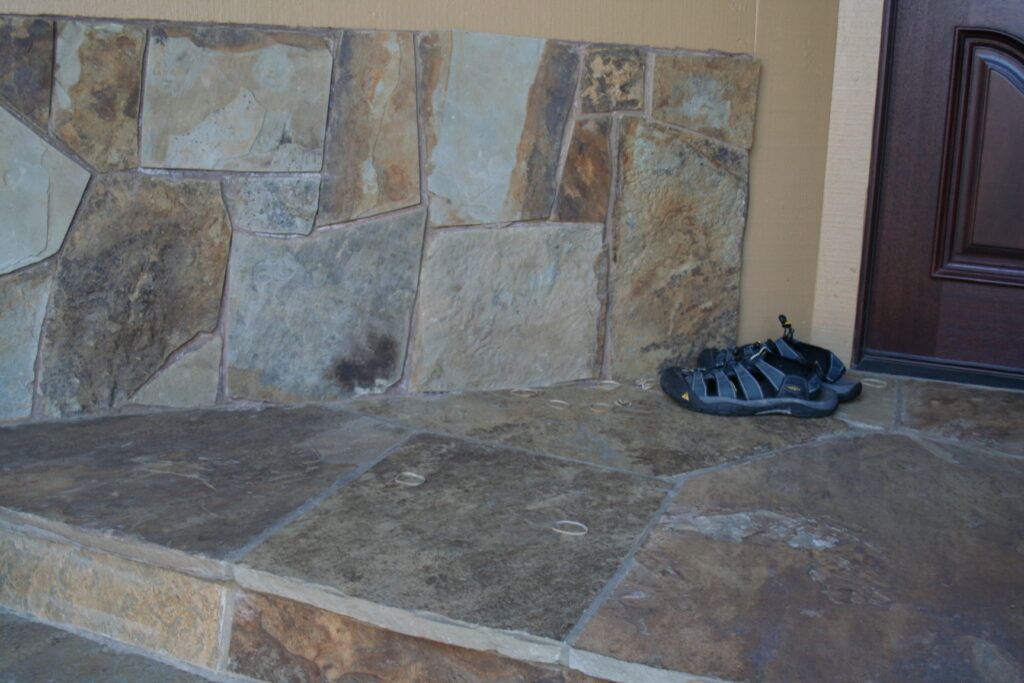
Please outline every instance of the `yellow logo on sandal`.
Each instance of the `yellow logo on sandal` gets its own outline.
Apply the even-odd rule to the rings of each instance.
[[[690,400],[690,396],[688,392],[687,393],[683,393],[681,396],[681,399],[685,401],[689,401]]]

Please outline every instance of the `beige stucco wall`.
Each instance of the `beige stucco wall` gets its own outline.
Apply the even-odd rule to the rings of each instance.
[[[51,14],[175,20],[419,30],[446,28],[601,42],[615,42],[753,53],[762,59],[762,79],[751,167],[750,209],[743,268],[740,338],[744,341],[778,333],[776,314],[786,312],[800,330],[809,330],[815,305],[815,288],[837,16],[839,0],[641,0],[629,4],[620,0],[349,0],[19,0],[0,0],[0,13]]]

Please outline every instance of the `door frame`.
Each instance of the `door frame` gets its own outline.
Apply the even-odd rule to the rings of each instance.
[[[867,290],[873,279],[875,263],[874,255],[878,248],[878,220],[880,215],[881,189],[887,137],[887,129],[896,24],[896,10],[900,0],[884,0],[881,41],[866,209],[852,358],[852,367],[864,371],[1019,389],[1024,389],[1024,377],[1015,372],[1003,372],[961,361],[947,361],[898,353],[868,352],[865,348],[867,308]]]

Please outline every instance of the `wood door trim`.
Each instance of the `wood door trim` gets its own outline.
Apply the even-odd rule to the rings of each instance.
[[[864,359],[864,341],[866,333],[866,322],[867,292],[873,277],[875,244],[877,233],[877,222],[881,197],[880,186],[884,156],[885,130],[889,101],[889,93],[893,64],[896,0],[885,0],[883,11],[879,66],[876,90],[876,103],[874,117],[865,217],[864,238],[862,244],[861,264],[852,358],[852,365],[856,368]]]

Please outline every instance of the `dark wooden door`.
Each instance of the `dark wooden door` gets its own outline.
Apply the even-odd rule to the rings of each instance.
[[[855,361],[862,368],[997,384],[1024,385],[1024,0],[890,0],[887,7],[875,148]]]

